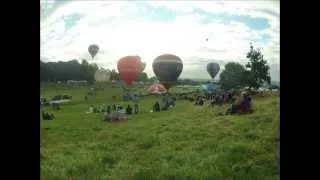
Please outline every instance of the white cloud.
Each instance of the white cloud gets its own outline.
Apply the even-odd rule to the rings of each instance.
[[[181,1],[150,1],[133,3],[124,1],[75,1],[60,7],[46,20],[41,20],[41,57],[45,57],[51,60],[70,60],[76,58],[83,58],[90,59],[87,49],[90,44],[99,44],[100,50],[94,61],[108,68],[116,68],[117,60],[122,56],[138,54],[148,64],[145,70],[150,76],[154,74],[151,65],[154,58],[163,53],[172,53],[181,57],[184,62],[184,70],[180,77],[190,78],[197,74],[198,78],[210,78],[205,69],[206,63],[210,60],[215,60],[224,64],[229,61],[245,62],[245,56],[249,48],[249,42],[254,42],[255,46],[263,48],[263,53],[273,68],[279,67],[280,58],[279,35],[279,2],[271,1],[212,1],[199,1],[195,2],[189,1],[185,2]],[[242,22],[232,21],[227,23],[222,20],[216,19],[204,24],[204,20],[209,18],[208,14],[192,13],[196,9],[208,13],[222,13],[232,15],[244,15],[256,18],[267,18],[270,28],[262,30],[254,30]],[[150,21],[138,16],[141,11],[145,14],[156,15],[153,8],[166,7],[176,12],[178,16],[172,21]],[[71,29],[66,29],[64,19],[75,13],[81,15],[81,19]],[[264,34],[270,36],[270,40],[266,42],[261,41]],[[278,69],[272,71],[272,76],[278,78]],[[150,6],[150,8],[142,8],[141,3]]]

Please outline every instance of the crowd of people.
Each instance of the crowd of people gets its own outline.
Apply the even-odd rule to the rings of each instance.
[[[253,112],[252,108],[252,104],[251,97],[248,93],[244,92],[240,95],[234,92],[227,92],[221,93],[200,95],[198,94],[167,94],[161,95],[162,99],[155,102],[150,112],[154,112],[167,111],[171,108],[175,108],[177,99],[172,96],[176,96],[180,99],[192,101],[197,106],[203,106],[205,105],[213,107],[216,106],[220,106],[229,104],[230,105],[225,114],[240,114],[249,113]],[[129,115],[136,114],[140,113],[139,104],[139,100],[136,96],[132,96],[135,98],[131,98],[133,105],[128,104],[125,106],[121,106],[120,104],[104,105],[90,105],[88,113],[103,113],[103,120],[109,122],[123,120],[127,120]],[[55,115],[48,113],[42,112],[42,116],[44,120],[53,120]],[[52,104],[54,109],[60,109],[60,104]],[[87,96],[85,98],[87,101]],[[43,106],[43,101],[41,103]]]
[[[208,105],[212,106],[217,105],[222,106],[220,105],[226,104],[231,102],[234,96],[234,94],[230,93],[223,93],[221,94],[214,94],[210,95],[208,94],[203,96],[201,95],[196,95],[189,101],[195,101],[195,105],[199,105],[201,106],[205,104],[206,101]]]
[[[195,99],[195,105],[199,106],[203,106],[207,101],[207,105],[212,107],[215,105],[221,106],[225,104],[230,104],[230,107],[227,109],[226,114],[235,114],[240,113],[238,114],[250,113],[253,111],[252,108],[251,96],[246,92],[242,92],[240,96],[238,96],[234,93],[225,93],[212,95],[202,96],[196,96]]]
[[[247,93],[242,93],[240,98],[236,99],[237,98],[232,98],[230,105],[230,106],[227,110],[226,114],[242,114],[251,113],[253,112],[252,105],[251,96]]]
[[[92,105],[89,107],[89,111],[86,112],[88,113],[103,113],[104,115],[103,117],[104,121],[110,122],[123,120],[127,120],[129,115],[135,114],[139,114],[140,113],[139,102],[137,98],[133,98],[135,99],[132,99],[133,105],[128,104],[124,107],[119,104],[107,105],[109,106],[101,105]],[[166,111],[170,108],[172,108],[176,106],[176,98],[171,98],[167,95],[162,96],[162,108],[160,105],[159,101],[156,101],[152,108],[151,112],[155,112]]]
[[[163,105],[161,108],[159,101],[156,101],[152,108],[151,112],[155,112],[166,111],[170,109],[168,108],[172,108],[176,106],[176,98],[171,98],[167,95],[164,95],[162,99],[162,103]]]
[[[225,114],[236,114],[251,113],[252,109],[251,96],[247,93],[241,93],[240,97],[235,93],[227,92],[225,93],[215,94],[197,95],[195,94],[190,97],[185,97],[190,101],[195,102],[195,106],[202,106],[207,105],[212,107],[216,105],[220,106],[228,104],[230,105]],[[125,107],[118,104],[114,104],[111,106],[105,106],[103,105],[99,107],[91,105],[88,113],[104,113],[104,121],[108,121],[127,120],[128,115],[135,114],[139,114],[139,105],[137,101],[133,101],[134,105],[133,107],[129,104]],[[159,100],[155,102],[150,112],[155,112],[166,111],[176,106],[176,98],[174,97],[171,98],[168,94],[162,95],[161,104]]]
[[[103,105],[97,106],[92,105],[89,107],[89,111],[86,113],[104,113],[104,121],[109,121],[107,122],[122,120],[127,120],[128,116],[129,115],[134,114],[138,114],[139,112],[139,105],[138,103],[134,103],[133,108],[129,103],[124,109],[124,107],[118,104],[109,105],[107,106]]]
[[[60,104],[59,102],[51,102],[47,99],[45,98],[41,98],[40,96],[40,107],[46,107],[52,105],[53,110],[59,110],[61,109]]]

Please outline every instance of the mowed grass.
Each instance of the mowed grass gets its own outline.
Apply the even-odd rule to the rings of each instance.
[[[57,119],[53,121],[41,121],[41,180],[59,179],[90,180],[98,179],[105,180],[175,179],[252,180],[269,180],[279,179],[280,170],[279,163],[279,130],[280,122],[279,97],[253,98],[255,113],[248,115],[222,116],[218,113],[224,112],[226,107],[200,108],[187,101],[178,100],[176,108],[166,112],[150,113],[150,109],[157,98],[153,97],[145,97],[141,102],[142,113],[138,115],[132,115],[127,123],[107,123],[102,121],[102,114],[85,114],[90,104],[111,104],[118,101],[110,100],[113,94],[120,98],[121,90],[111,88],[98,92],[97,96],[89,96],[89,102],[84,102],[84,96],[87,90],[79,88],[71,90],[60,90],[61,93],[65,93],[73,96],[73,101],[62,106],[62,111],[52,111],[50,107],[46,110],[54,113]],[[56,94],[57,90],[44,89],[43,96],[52,96]],[[124,105],[131,102],[119,102]]]

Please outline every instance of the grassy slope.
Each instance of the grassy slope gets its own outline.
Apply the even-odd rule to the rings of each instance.
[[[140,103],[144,113],[130,117],[129,123],[103,123],[101,114],[86,114],[89,104],[111,103],[110,96],[120,92],[115,89],[110,89],[104,92],[99,92],[97,97],[89,99],[89,103],[82,101],[86,89],[78,89],[61,91],[73,95],[74,99],[72,103],[62,106],[61,112],[54,112],[57,117],[56,121],[43,121],[41,125],[42,151],[41,166],[41,175],[43,180],[72,178],[86,180],[97,179],[124,180],[135,179],[176,179],[241,179],[245,180],[256,179],[279,179],[279,97],[273,97],[258,99],[254,99],[255,113],[250,115],[234,116],[217,116],[218,112],[224,111],[224,109],[214,108],[199,109],[188,102],[178,101],[177,108],[173,109],[168,112],[152,113],[148,112],[156,99],[151,97],[145,99]],[[45,90],[44,95],[53,95],[57,92]]]

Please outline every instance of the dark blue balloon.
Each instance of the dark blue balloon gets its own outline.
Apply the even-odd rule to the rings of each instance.
[[[181,59],[178,56],[170,54],[164,54],[159,56],[153,61],[152,68],[153,66],[153,70],[160,83],[163,84],[168,90],[168,88],[171,84],[175,83],[182,72],[183,68],[183,63]]]
[[[212,78],[213,80],[215,77],[218,73],[220,69],[220,68],[219,64],[211,62],[212,63],[208,63],[207,66],[207,71]]]

